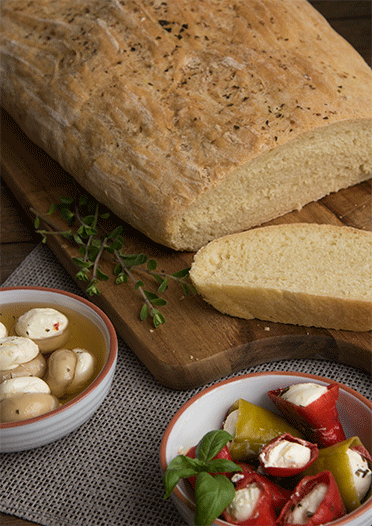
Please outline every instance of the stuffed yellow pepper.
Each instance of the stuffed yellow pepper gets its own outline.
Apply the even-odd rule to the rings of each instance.
[[[271,411],[255,405],[243,399],[239,399],[232,405],[222,427],[234,437],[230,444],[230,450],[233,460],[245,460],[258,455],[263,447],[274,438],[285,433],[289,433],[293,436],[303,438],[302,434],[288,423],[283,417]]]
[[[322,471],[327,470],[332,472],[339,488],[344,503],[348,512],[352,511],[359,507],[363,502],[371,493],[372,471],[371,456],[358,437],[353,437],[323,449],[319,449],[319,455],[316,461],[306,470],[306,474],[315,474]]]

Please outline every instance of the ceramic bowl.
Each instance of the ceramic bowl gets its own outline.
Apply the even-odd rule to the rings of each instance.
[[[232,379],[220,382],[202,391],[189,400],[175,415],[170,422],[163,437],[160,449],[160,462],[162,473],[166,470],[168,463],[178,454],[187,450],[198,443],[201,438],[209,431],[221,428],[224,417],[229,408],[235,400],[242,398],[277,413],[276,408],[267,395],[268,391],[296,383],[305,382],[314,382],[324,385],[334,382],[325,378],[308,374],[289,372],[265,372],[240,376]],[[352,389],[340,383],[338,406],[339,415],[347,437],[358,436],[370,452],[372,451],[371,423],[372,419],[372,403]],[[189,525],[193,526],[194,522],[195,502],[191,488],[186,482],[180,481],[173,492],[171,497],[180,514]],[[340,526],[371,526],[372,497],[358,509],[340,519],[336,520],[329,524]],[[217,526],[225,526],[229,524],[224,520],[216,519],[213,524]]]
[[[37,303],[46,304],[56,309],[64,307],[82,315],[95,324],[103,336],[107,350],[107,355],[103,357],[101,370],[90,385],[81,393],[57,409],[43,415],[23,421],[0,424],[0,452],[14,452],[32,449],[55,441],[75,430],[91,417],[101,404],[109,391],[112,382],[117,360],[117,336],[114,328],[108,317],[96,306],[85,299],[70,293],[53,289],[37,287],[0,288],[0,306],[17,303],[33,304]]]

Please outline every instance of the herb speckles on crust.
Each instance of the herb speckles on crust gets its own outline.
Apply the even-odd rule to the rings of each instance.
[[[315,9],[305,0],[262,0],[255,2],[221,0],[162,2],[148,0],[117,2],[101,0],[33,2],[27,5],[21,0],[3,2],[4,67],[12,74],[4,76],[2,104],[32,139],[49,153],[91,193],[123,219],[156,241],[179,250],[195,250],[213,238],[257,225],[318,199],[329,193],[367,179],[371,164],[368,133],[371,103],[371,70],[351,47],[335,33]]]

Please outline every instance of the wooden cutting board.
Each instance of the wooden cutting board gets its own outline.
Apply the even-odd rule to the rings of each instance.
[[[372,334],[299,327],[253,320],[243,320],[222,315],[204,302],[201,297],[192,295],[184,296],[180,287],[171,284],[166,294],[167,305],[161,308],[167,322],[156,330],[149,321],[140,321],[139,314],[142,304],[139,294],[128,284],[117,285],[111,280],[100,285],[101,295],[90,299],[106,312],[113,322],[119,334],[156,378],[163,384],[173,389],[187,389],[199,386],[245,368],[265,362],[284,359],[324,358],[352,365],[372,372]],[[2,177],[33,221],[34,217],[30,212],[31,207],[44,215],[52,204],[58,202],[61,196],[74,195],[74,186],[71,177],[43,151],[31,142],[9,116],[2,112],[2,149],[1,153]],[[307,205],[299,212],[291,213],[269,224],[301,222],[328,223],[338,225],[347,225],[372,231],[371,204],[371,180]],[[143,252],[158,261],[158,268],[170,273],[190,266],[194,254],[176,252],[158,245],[128,226],[124,236],[127,254]],[[77,270],[71,259],[79,253],[65,238],[49,236],[49,246],[73,279]],[[113,266],[110,262],[104,262],[102,270],[111,275]],[[66,225],[55,215],[51,219],[64,230]],[[112,217],[113,224],[123,224],[122,220]],[[77,281],[78,285],[84,288],[84,283]],[[154,280],[154,291],[158,288]]]

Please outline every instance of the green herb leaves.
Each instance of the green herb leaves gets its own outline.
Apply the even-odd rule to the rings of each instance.
[[[48,235],[61,235],[78,245],[79,257],[74,257],[73,262],[78,268],[76,275],[77,280],[87,282],[86,293],[92,296],[100,294],[99,283],[111,279],[102,269],[100,264],[104,256],[112,259],[114,264],[113,273],[116,284],[132,282],[134,289],[141,295],[143,303],[138,317],[143,321],[150,317],[155,328],[165,323],[165,318],[158,308],[167,304],[166,300],[159,296],[167,291],[170,281],[174,281],[181,286],[184,294],[196,294],[196,290],[188,280],[189,276],[189,268],[170,274],[157,270],[157,261],[142,253],[138,254],[124,254],[123,226],[115,226],[111,231],[107,231],[101,220],[109,219],[109,213],[100,213],[98,203],[94,200],[89,200],[86,195],[82,195],[79,199],[75,200],[70,197],[61,197],[59,203],[51,206],[48,212],[47,217],[59,210],[61,217],[69,226],[69,230],[61,231],[46,217],[42,217],[37,211],[30,209],[35,215],[34,226],[37,232],[42,235],[42,242],[45,243]],[[140,273],[156,282],[158,287],[154,290],[148,290],[145,285],[145,279],[138,279],[134,273]],[[40,229],[41,220],[47,225],[50,229]]]
[[[164,499],[168,498],[172,493],[175,487],[181,478],[187,478],[195,476],[205,470],[205,465],[196,459],[193,459],[184,455],[177,455],[169,464],[163,478],[164,485],[165,491]]]
[[[213,476],[205,472],[201,472],[196,479],[195,492],[195,496],[197,504],[194,522],[195,526],[208,526],[213,523],[213,522],[233,500],[235,496],[235,488],[232,482],[224,475],[217,475]]]
[[[212,431],[208,433],[201,439],[196,448],[196,457],[202,461],[207,461],[213,459],[229,441],[234,438],[227,432],[223,430],[219,430],[217,431]]]
[[[169,497],[180,479],[185,478],[196,477],[195,487],[196,513],[194,522],[195,526],[209,526],[231,502],[235,495],[235,488],[227,476],[218,474],[241,471],[241,467],[226,458],[215,458],[229,441],[234,438],[224,430],[210,431],[201,439],[196,448],[195,453],[196,458],[191,458],[184,455],[179,455],[170,462],[164,475],[165,498]]]

